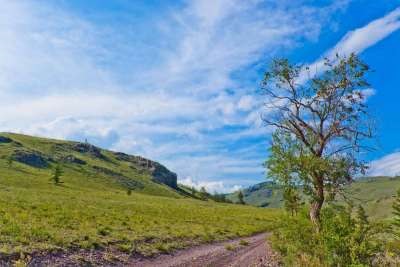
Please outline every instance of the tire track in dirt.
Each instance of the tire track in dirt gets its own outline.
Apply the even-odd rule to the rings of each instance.
[[[279,263],[277,254],[273,252],[270,246],[267,242],[267,234],[263,233],[251,237],[238,239],[214,244],[203,245],[175,252],[175,253],[167,255],[161,255],[155,258],[135,260],[131,262],[131,266],[156,267],[204,267],[208,266],[223,267],[227,266],[232,267],[251,267],[274,266],[280,266]]]

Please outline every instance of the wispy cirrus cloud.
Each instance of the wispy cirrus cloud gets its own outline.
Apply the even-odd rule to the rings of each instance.
[[[180,175],[182,180],[189,176],[193,180],[217,184],[220,191],[232,190],[236,184],[250,184],[263,177],[261,164],[265,154],[266,129],[262,129],[257,110],[261,102],[253,94],[256,86],[260,62],[265,60],[285,49],[289,50],[304,42],[317,40],[323,26],[329,25],[329,18],[346,6],[347,1],[330,1],[324,6],[314,6],[306,2],[292,6],[291,1],[202,1],[189,1],[169,12],[164,12],[159,21],[147,21],[151,28],[151,36],[136,50],[139,35],[132,35],[130,31],[137,32],[146,31],[135,24],[125,21],[105,29],[89,19],[76,14],[71,10],[57,8],[53,2],[17,1],[0,1],[4,15],[0,19],[0,86],[0,95],[4,101],[0,108],[0,129],[54,137],[82,140],[87,136],[91,142],[113,149],[139,154],[161,161]],[[156,58],[157,63],[146,64]],[[229,183],[233,178],[237,183]],[[117,40],[111,45],[113,37]],[[253,148],[244,153],[249,146]]]
[[[335,59],[336,54],[342,55],[349,55],[352,53],[358,54],[371,47],[396,31],[400,29],[400,7],[399,7],[384,16],[373,21],[362,27],[347,32],[343,38],[332,48],[325,52],[320,59],[308,65],[309,69],[314,73],[318,73],[323,71],[327,68],[324,64],[325,57],[331,60]],[[306,79],[306,74],[303,75],[302,82]]]
[[[369,176],[396,176],[400,175],[400,152],[397,152],[390,154],[383,157],[379,159],[372,161],[369,166],[370,166],[368,173]]]

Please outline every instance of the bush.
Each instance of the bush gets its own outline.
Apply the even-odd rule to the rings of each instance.
[[[340,206],[335,206],[331,205],[323,209],[321,216],[321,232],[315,232],[313,226],[308,217],[308,208],[303,208],[297,216],[291,216],[285,215],[279,221],[272,237],[271,241],[274,248],[281,253],[284,261],[288,266],[371,266],[375,257],[382,249],[382,243],[378,237],[379,229],[368,222],[367,217],[364,210],[360,206],[355,213],[353,208]]]

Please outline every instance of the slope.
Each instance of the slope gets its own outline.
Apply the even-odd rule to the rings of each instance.
[[[268,230],[279,211],[262,209],[253,207],[196,200],[185,196],[175,189],[168,178],[174,175],[159,165],[157,170],[156,163],[137,157],[105,150],[86,144],[47,139],[7,133],[0,135],[0,264],[6,265],[24,255],[46,255],[46,253],[65,253],[94,250],[99,252],[105,261],[112,261],[115,255],[121,258],[137,255],[149,255],[168,251],[200,243],[248,235]],[[60,165],[64,173],[61,178],[62,184],[56,185],[50,180],[55,165]],[[90,261],[82,255],[82,261]]]
[[[244,196],[244,200],[247,204],[259,207],[279,208],[283,207],[283,200],[282,191],[281,187],[273,182],[267,181],[254,185],[242,190]],[[230,200],[234,203],[238,201],[238,192],[233,192],[235,193],[227,194],[226,198]]]
[[[137,156],[133,156],[122,153],[101,149],[88,143],[71,142],[65,141],[41,138],[17,134],[3,133],[0,136],[0,157],[9,164],[17,163],[12,170],[21,172],[26,171],[34,176],[46,176],[50,178],[52,174],[52,168],[57,165],[61,165],[64,172],[64,179],[67,179],[71,185],[77,184],[81,187],[108,188],[123,188],[137,191],[149,194],[167,196],[180,197],[175,190],[177,187],[176,175],[160,164],[156,162]],[[31,182],[40,182],[40,180],[35,180]]]
[[[375,219],[381,219],[390,218],[392,210],[391,208],[396,191],[400,188],[400,177],[366,177],[355,181],[343,190],[347,198],[352,201],[355,205],[362,204],[370,216]],[[248,204],[261,207],[269,207],[278,208],[283,207],[282,190],[280,187],[272,182],[264,182],[255,185],[243,190],[244,198],[245,202]],[[228,194],[226,197],[234,202],[238,202],[237,193]]]

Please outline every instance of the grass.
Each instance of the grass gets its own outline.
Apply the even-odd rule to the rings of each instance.
[[[369,217],[373,220],[384,220],[392,218],[392,204],[397,190],[400,189],[400,177],[370,177],[358,180],[354,182],[344,190],[347,198],[353,201],[355,205],[361,204],[365,209]],[[283,207],[283,203],[282,188],[276,185],[272,185],[269,183],[263,183],[255,190],[244,190],[245,202],[251,205],[258,206],[263,206],[277,208]],[[226,196],[233,201],[237,201],[237,193],[233,193]],[[339,198],[339,202],[344,199]]]
[[[247,246],[249,244],[248,241],[242,239],[241,241],[240,239],[239,245],[243,246]]]
[[[365,178],[358,181],[352,184],[346,191],[346,192],[356,204],[361,204],[365,209],[368,215],[374,220],[386,219],[390,219],[393,215],[392,205],[397,191],[400,187],[400,177],[374,177],[370,178]]]
[[[110,161],[103,161],[74,152],[74,155],[88,162],[86,166],[63,165],[64,174],[61,178],[62,184],[56,185],[49,180],[52,174],[52,167],[40,169],[16,162],[9,166],[6,159],[15,147],[9,143],[2,143],[0,147],[0,252],[7,255],[20,253],[27,254],[38,251],[67,250],[79,248],[90,249],[112,248],[125,253],[138,253],[146,255],[169,251],[194,244],[222,240],[239,236],[245,236],[271,229],[274,220],[280,212],[273,209],[265,209],[239,205],[217,203],[210,201],[202,201],[186,197],[166,186],[152,182],[148,174],[141,172],[134,172],[126,163],[116,161],[111,152],[103,151]],[[108,168],[122,173],[131,179],[135,179],[144,184],[144,188],[135,189],[128,195],[127,190],[111,177],[91,172],[91,164]],[[7,135],[24,146],[51,155],[53,144],[63,142],[17,135]]]

